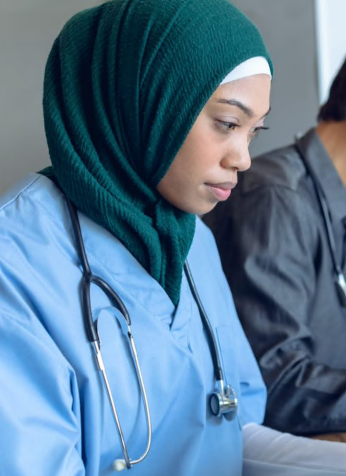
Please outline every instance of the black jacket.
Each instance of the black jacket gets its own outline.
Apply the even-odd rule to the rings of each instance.
[[[341,306],[334,282],[333,268],[326,230],[313,184],[295,144],[254,159],[250,170],[240,175],[238,184],[228,201],[218,205],[214,211],[203,218],[212,229],[216,238],[224,268],[234,297],[238,313],[258,361],[268,389],[268,400],[265,424],[276,429],[302,435],[346,431],[346,309]],[[305,157],[318,179],[327,200],[336,239],[338,257],[345,263],[344,245],[346,208],[346,190],[315,131],[311,130],[299,141]]]

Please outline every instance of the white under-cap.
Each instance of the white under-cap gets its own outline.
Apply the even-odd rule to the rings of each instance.
[[[268,75],[272,77],[269,65],[267,60],[263,57],[254,57],[247,60],[240,64],[231,71],[223,80],[219,85],[222,85],[231,81],[258,74],[264,74]]]

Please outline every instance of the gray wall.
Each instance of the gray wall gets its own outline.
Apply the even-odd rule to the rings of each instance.
[[[315,25],[314,0],[232,0],[232,3],[240,9],[257,25],[263,36],[274,64],[274,74],[271,101],[272,110],[266,121],[266,125],[270,127],[270,131],[265,131],[252,142],[251,151],[253,156],[272,148],[291,143],[295,134],[303,132],[316,123],[316,114],[319,106],[317,72],[317,57],[315,35]]]
[[[41,104],[42,98],[42,85],[45,62],[52,44],[65,22],[77,11],[101,3],[96,0],[0,0],[0,144],[0,193],[5,190],[18,179],[30,171],[36,171],[49,164],[48,154],[44,134]]]
[[[52,43],[64,23],[74,12],[102,2],[95,0],[0,0],[0,159],[0,192],[4,191],[16,180],[29,171],[35,171],[47,165],[49,161],[44,135],[41,106],[44,65]],[[252,150],[253,154],[290,142],[294,134],[307,128],[314,123],[318,102],[316,55],[314,24],[314,0],[233,0],[234,4],[244,11],[257,25],[262,32],[274,61],[275,73],[273,84],[272,105],[273,109],[267,121],[271,131],[264,132],[253,143]]]

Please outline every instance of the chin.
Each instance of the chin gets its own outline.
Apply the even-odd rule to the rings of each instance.
[[[199,202],[194,205],[193,204],[188,206],[185,202],[185,204],[179,203],[175,203],[174,206],[184,212],[195,215],[200,216],[202,216],[208,213],[214,209],[218,202],[211,202],[203,200],[203,201],[199,200]]]
[[[200,210],[196,213],[195,214],[201,217],[202,216],[207,214],[213,210],[217,204],[218,203],[211,205],[208,207],[202,207],[204,208]]]

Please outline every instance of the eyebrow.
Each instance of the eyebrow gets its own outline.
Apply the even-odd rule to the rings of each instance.
[[[217,100],[218,103],[231,105],[232,106],[236,106],[250,118],[253,118],[255,115],[252,109],[251,109],[239,101],[234,99],[229,99],[221,98]],[[269,107],[268,111],[261,117],[266,117],[269,113],[271,111],[271,107]]]

